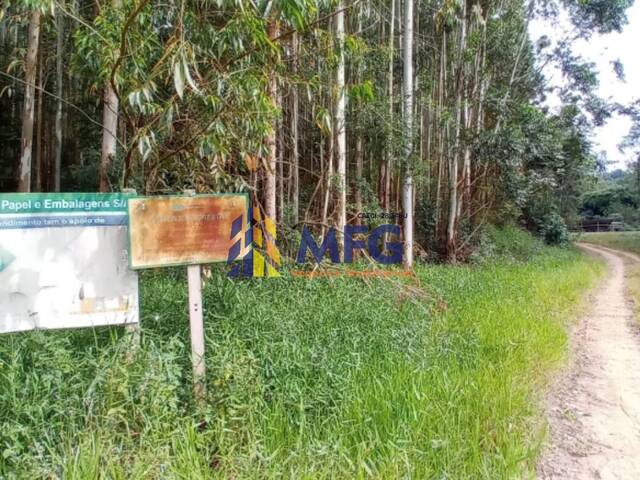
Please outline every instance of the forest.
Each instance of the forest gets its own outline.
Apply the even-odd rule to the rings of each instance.
[[[567,226],[577,220],[585,192],[595,189],[599,161],[590,141],[591,131],[615,112],[638,118],[638,105],[614,105],[597,96],[598,76],[593,64],[571,53],[572,40],[623,29],[630,0],[438,0],[414,2],[405,0],[277,1],[114,0],[104,1],[3,0],[0,17],[0,192],[115,191],[130,188],[142,194],[161,194],[193,189],[199,192],[250,192],[255,204],[277,223],[284,250],[305,224],[317,230],[361,222],[365,214],[401,213],[407,266],[414,258],[467,259],[487,225],[515,222],[553,243],[565,243]],[[572,36],[553,43],[545,36],[533,43],[528,28],[534,18],[554,19],[560,8],[570,12]],[[562,87],[550,85],[541,70],[552,64],[563,74]],[[551,110],[544,103],[550,94],[561,98],[562,107]],[[629,133],[627,148],[634,148],[637,128]]]
[[[391,479],[640,478],[640,377],[639,370],[640,240],[638,232],[572,233],[584,218],[640,228],[640,100],[621,105],[599,94],[601,68],[574,52],[575,43],[634,29],[638,21],[631,0],[0,0],[0,399],[0,478],[97,479]],[[630,126],[618,146],[630,164],[615,170],[598,147],[597,130],[613,117],[624,117]],[[238,261],[242,247],[264,250],[278,264]],[[198,260],[161,256],[188,245],[198,247]],[[533,35],[539,21],[558,27],[552,35]],[[224,225],[219,210],[200,207],[220,201],[230,208]],[[626,77],[620,60],[609,65],[620,82]],[[366,243],[346,233],[371,232]],[[380,259],[394,257],[405,265],[388,265]],[[264,218],[264,230],[246,221]]]

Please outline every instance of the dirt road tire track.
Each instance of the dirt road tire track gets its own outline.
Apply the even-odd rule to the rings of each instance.
[[[640,480],[640,341],[632,303],[627,297],[625,286],[625,266],[640,261],[636,255],[580,243],[580,249],[599,255],[607,262],[608,273],[601,285],[591,294],[589,311],[572,332],[572,365],[554,387],[547,403],[550,432],[549,444],[538,465],[538,478],[543,479],[584,480],[591,479]]]

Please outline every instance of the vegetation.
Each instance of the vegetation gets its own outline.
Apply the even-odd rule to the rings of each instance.
[[[583,233],[578,236],[578,240],[611,248],[640,254],[640,232],[601,232],[599,233]]]
[[[640,130],[640,104],[610,105],[596,95],[598,80],[594,65],[571,53],[570,40],[529,39],[529,22],[568,10],[574,28],[568,39],[622,30],[631,0],[359,0],[156,1],[152,0],[3,0],[0,9],[0,191],[118,191],[130,187],[145,195],[181,192],[250,192],[253,206],[275,221],[285,265],[304,226],[321,233],[362,221],[360,214],[385,212],[402,224],[405,268],[416,272],[414,281],[339,278],[317,279],[284,278],[233,282],[215,267],[205,286],[209,398],[199,407],[191,402],[183,270],[146,271],[142,276],[142,337],[140,345],[119,328],[0,336],[0,478],[399,478],[510,478],[531,473],[544,432],[535,395],[564,351],[566,316],[600,272],[599,264],[569,248],[550,248],[543,243],[568,247],[567,225],[588,209],[608,214],[619,204],[636,208],[638,197],[596,179],[598,160],[589,141],[592,130],[616,111],[634,119],[626,147],[635,149]],[[551,89],[540,71],[552,64],[563,77],[559,107],[551,112],[544,102]],[[602,188],[615,190],[615,198],[604,207],[599,194],[582,194]],[[543,239],[536,240],[511,225],[519,225]],[[427,265],[424,259],[450,262]]]
[[[577,206],[596,165],[588,136],[614,111],[639,119],[637,105],[609,105],[595,94],[599,82],[593,65],[572,54],[568,39],[556,44],[546,36],[534,45],[527,32],[531,20],[557,16],[558,9],[567,8],[574,25],[573,39],[622,29],[630,1],[432,0],[418,3],[399,0],[208,2],[137,0],[5,0],[0,8],[0,136],[0,191],[110,190],[132,187],[145,194],[176,192],[188,188],[203,192],[251,191],[254,200],[286,233],[305,224],[320,230],[357,221],[357,213],[382,211],[408,214],[404,223],[405,261],[409,267],[415,249],[459,261],[471,254],[485,224],[517,222],[557,244],[565,241],[564,223],[575,220]],[[543,102],[550,89],[540,72],[541,65],[555,65],[566,81],[558,93],[563,105],[550,113]],[[634,149],[634,129],[626,143]]]
[[[620,250],[634,253],[640,255],[640,232],[603,232],[601,233],[588,233],[582,234],[577,238],[581,241]],[[632,264],[628,264],[626,274],[626,282],[629,295],[634,300],[636,313],[640,321],[640,265]]]
[[[0,337],[0,476],[7,478],[309,478],[512,478],[531,471],[545,431],[536,394],[565,350],[567,315],[601,271],[601,264],[570,249],[547,248],[518,231],[492,232],[478,266],[419,266],[417,284],[391,284],[388,279],[364,281],[347,277],[307,280],[285,277],[268,281],[231,282],[216,270],[205,288],[209,399],[201,410],[191,403],[185,283],[182,270],[149,272],[142,277],[142,343],[129,363],[126,353],[131,347],[121,329],[106,329],[15,334]]]
[[[590,189],[582,195],[580,208],[581,214],[584,218],[612,217],[619,216],[627,229],[640,229],[640,216],[638,207],[640,206],[640,178],[637,165],[632,165],[627,171],[618,170],[601,173]]]
[[[636,265],[631,265],[626,275],[627,289],[630,296],[633,299],[635,308],[636,317],[640,323],[640,266]]]

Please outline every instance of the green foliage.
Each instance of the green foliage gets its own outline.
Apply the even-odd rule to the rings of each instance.
[[[548,245],[566,246],[569,241],[569,233],[564,219],[556,213],[551,213],[543,217],[540,226],[540,234]]]
[[[491,152],[498,152],[494,157],[495,167],[500,171],[497,187],[501,203],[514,206],[512,210],[532,232],[540,232],[548,217],[557,214],[572,221],[577,213],[580,195],[586,187],[589,173],[593,170],[595,162],[590,150],[590,144],[581,125],[582,114],[575,108],[565,106],[557,116],[550,117],[534,106],[527,105],[521,107],[499,135],[487,134],[480,137],[478,148],[482,155],[487,155]]]
[[[563,0],[563,2],[569,9],[571,13],[571,19],[575,26],[579,28],[584,36],[589,36],[594,32],[601,33],[608,33],[613,31],[620,32],[623,26],[627,23],[626,10],[633,5],[633,0]]]
[[[470,259],[473,263],[484,263],[488,261],[494,261],[498,259],[504,259],[512,261],[527,261],[540,254],[543,248],[542,242],[526,231],[513,225],[506,225],[500,228],[493,226],[489,226],[483,230],[479,240],[478,245]]]
[[[634,253],[640,254],[640,232],[596,232],[592,233],[582,233],[578,235],[577,240],[604,246]]]
[[[424,291],[388,279],[366,282],[349,278],[305,280],[285,276],[276,280],[230,282],[217,267],[204,289],[208,377],[208,396],[205,408],[198,409],[191,401],[185,277],[182,269],[146,272],[142,278],[142,343],[128,364],[129,339],[120,328],[31,333],[0,336],[0,475],[4,478],[243,478],[513,478],[532,473],[543,433],[533,394],[563,353],[566,338],[563,326],[567,313],[601,270],[596,263],[570,250],[540,249],[532,256],[532,239],[513,229],[492,234],[497,246],[494,260],[480,267],[419,267],[418,272]],[[529,257],[529,262],[515,264],[499,259],[498,250]]]
[[[153,192],[195,187],[199,191],[246,190],[242,159],[247,152],[256,155],[265,154],[263,140],[280,113],[267,93],[267,79],[278,75],[282,46],[268,37],[267,28],[269,22],[280,20],[284,29],[289,24],[301,29],[316,11],[313,2],[289,1],[278,2],[271,10],[272,19],[265,19],[260,11],[231,2],[219,6],[171,1],[160,4],[149,2],[145,4],[126,3],[126,8],[116,11],[105,7],[90,25],[82,25],[75,33],[77,74],[92,79],[91,89],[97,94],[104,84],[113,80],[120,100],[120,114],[133,132],[124,146],[123,182],[128,182],[133,172],[132,184],[141,192]]]
[[[368,80],[362,83],[352,85],[349,90],[349,98],[359,104],[373,101],[375,97],[374,88],[372,82]]]
[[[611,186],[604,189],[585,193],[582,197],[582,204],[581,209],[584,214],[588,216],[607,216],[614,213],[619,213],[619,208],[624,205],[636,208],[637,204],[635,198],[628,189],[618,185],[619,186]]]
[[[580,212],[582,216],[587,218],[596,217],[609,217],[613,215],[621,215],[627,228],[637,228],[640,224],[640,213],[638,209],[640,202],[640,176],[638,176],[638,162],[630,165],[626,171],[619,170],[601,174],[595,183],[581,197]]]

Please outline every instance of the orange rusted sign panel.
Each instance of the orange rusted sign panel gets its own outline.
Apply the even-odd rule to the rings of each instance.
[[[226,261],[233,240],[231,236],[233,222],[242,217],[242,232],[246,231],[248,204],[248,194],[220,194],[216,195],[175,196],[132,198],[128,202],[130,246],[130,260],[131,268],[136,269],[176,265],[201,264]]]

